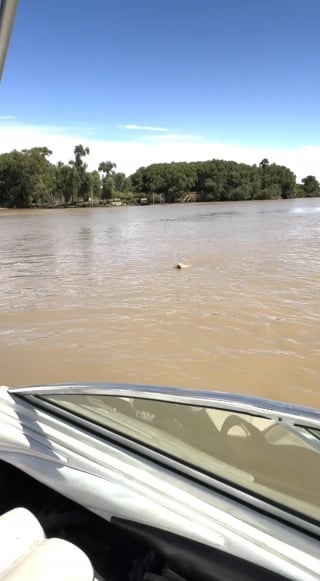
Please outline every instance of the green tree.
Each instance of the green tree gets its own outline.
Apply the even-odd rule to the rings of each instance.
[[[59,203],[64,204],[68,204],[71,200],[73,188],[73,168],[63,162],[59,161],[55,168],[55,198]]]
[[[0,204],[9,207],[25,208],[31,205],[52,205],[54,197],[54,174],[53,167],[47,158],[52,152],[44,147],[42,148],[33,148],[29,150],[23,150],[19,152],[15,150],[0,156]]]
[[[74,155],[75,159],[70,161],[69,163],[72,168],[72,192],[71,190],[72,203],[77,203],[80,198],[85,201],[89,200],[90,194],[90,180],[87,174],[87,165],[84,161],[85,157],[90,154],[89,148],[80,144],[74,147]]]
[[[83,160],[86,156],[90,154],[90,151],[88,147],[84,147],[82,144],[78,144],[80,145],[75,146],[74,150],[75,160],[75,164],[79,169],[84,167],[86,168],[87,167]]]
[[[116,168],[116,164],[114,162],[108,161],[104,161],[106,162],[102,162],[99,164],[98,171],[101,172],[107,176],[111,175],[112,171]]]
[[[100,201],[101,193],[101,181],[99,171],[95,170],[88,174],[89,175],[90,183],[90,196],[92,203],[95,199],[96,200]]]
[[[261,192],[257,195],[256,199],[266,199],[264,200],[271,199],[277,199],[281,198],[281,189],[279,185],[280,184],[271,184],[266,187],[260,191]]]
[[[114,178],[115,172],[113,171],[116,166],[116,164],[110,161],[100,162],[98,169],[103,174],[102,181],[102,198],[105,200],[109,200],[113,198],[115,194],[115,183]]]
[[[30,187],[30,177],[26,157],[23,153],[15,150],[11,152],[0,155],[0,202],[1,206],[12,208],[24,208],[28,206],[31,192]]]
[[[81,183],[81,175],[73,160],[72,159],[69,163],[71,169],[70,178],[71,203],[73,205],[77,203],[78,203],[80,191]]]
[[[128,190],[128,181],[125,174],[122,172],[115,172],[113,178],[114,176],[114,185],[116,193],[120,195],[124,195]]]
[[[29,177],[29,189],[30,187],[28,204],[43,206],[43,205],[50,206],[54,205],[54,168],[48,158],[53,152],[46,147],[36,147],[29,150],[22,150],[22,152],[26,157],[26,162],[28,167]]]
[[[261,190],[257,197],[262,198],[266,198],[264,199],[279,197],[286,198],[293,197],[294,195],[296,183],[296,177],[291,170],[283,166],[278,165],[274,163],[271,164],[263,162],[268,160],[263,160],[260,164],[261,186]],[[277,191],[279,195],[275,195]],[[279,186],[277,188],[272,186]]]
[[[146,168],[144,167],[140,167],[135,173],[130,176],[130,181],[132,190],[138,195],[142,193],[147,193],[147,190],[145,182],[145,178]]]
[[[318,181],[315,176],[311,175],[308,175],[308,176],[302,179],[302,188],[305,195],[306,196],[310,196],[310,197],[319,195],[320,191],[320,186]]]

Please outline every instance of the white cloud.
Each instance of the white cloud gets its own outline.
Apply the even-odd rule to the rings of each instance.
[[[174,133],[169,132],[169,133],[153,135],[148,135],[144,136],[144,139],[150,141],[171,141],[188,142],[199,141],[199,140],[203,141],[202,137],[198,135],[179,133]]]
[[[3,121],[10,121],[15,119],[15,116],[11,115],[0,115],[0,122]]]
[[[148,126],[132,124],[121,125],[122,124],[118,125],[118,128],[130,130],[141,131],[165,132],[169,132],[168,128],[153,126]]]
[[[86,130],[81,128],[45,127],[26,126],[15,124],[2,125],[1,130],[0,153],[7,152],[15,149],[19,150],[39,146],[46,146],[53,151],[52,161],[56,162],[60,160],[66,162],[73,158],[73,150],[75,145],[81,143],[90,148],[90,155],[88,159],[89,169],[96,169],[101,161],[110,160],[116,162],[118,171],[123,171],[128,175],[134,172],[138,167],[156,163],[176,161],[202,161],[215,158],[247,163],[252,164],[259,164],[263,158],[268,158],[270,162],[274,162],[289,167],[297,175],[298,181],[310,174],[315,175],[320,181],[320,146],[304,145],[294,148],[261,147],[257,148],[214,142],[204,142],[200,137],[195,141],[194,136],[178,134],[178,140],[162,135],[161,139],[153,140],[140,136],[139,140],[129,141],[98,140],[89,138]]]

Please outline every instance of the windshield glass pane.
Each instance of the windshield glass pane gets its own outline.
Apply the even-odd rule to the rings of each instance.
[[[319,441],[320,439],[320,429],[315,429],[309,428],[309,432],[315,436]]]
[[[59,395],[42,397],[46,400],[111,431],[122,435],[206,473],[232,483],[316,519],[320,520],[320,452],[319,433],[270,419],[222,410],[145,399],[95,395]]]

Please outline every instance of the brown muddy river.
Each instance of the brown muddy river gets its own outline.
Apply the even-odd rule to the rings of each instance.
[[[241,392],[320,407],[320,199],[302,200],[178,205],[68,210],[0,211],[0,384],[17,385],[48,382],[109,381],[179,386]],[[177,270],[173,266],[179,262],[192,263],[189,269]]]

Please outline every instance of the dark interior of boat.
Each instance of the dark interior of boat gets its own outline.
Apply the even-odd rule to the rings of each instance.
[[[248,562],[235,556],[155,528],[124,520],[114,519],[109,523],[77,504],[37,481],[16,468],[4,462],[0,462],[0,515],[18,506],[29,509],[39,520],[48,538],[57,537],[70,541],[82,549],[88,555],[96,572],[97,580],[104,581],[215,581],[281,580],[285,578],[261,567],[257,564]]]

